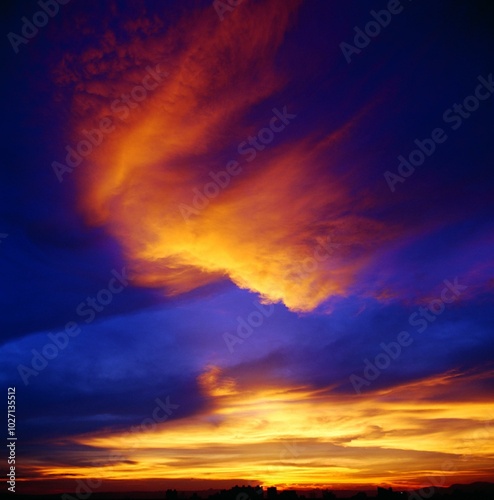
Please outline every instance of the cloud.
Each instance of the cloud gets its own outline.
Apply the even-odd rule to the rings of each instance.
[[[337,149],[371,108],[364,108],[344,124],[317,139],[311,130],[300,130],[294,103],[280,102],[267,113],[263,112],[288,80],[288,73],[275,65],[275,57],[300,2],[292,1],[278,9],[276,2],[254,4],[234,12],[228,22],[219,23],[207,14],[182,19],[168,34],[116,45],[115,37],[105,33],[98,48],[86,51],[78,71],[64,61],[56,76],[61,83],[74,82],[75,138],[108,113],[108,102],[133,88],[141,80],[146,64],[161,65],[170,74],[143,104],[127,110],[130,116],[88,157],[92,168],[79,171],[81,209],[91,223],[102,224],[120,242],[136,276],[136,284],[163,288],[173,296],[228,277],[238,286],[258,293],[266,302],[282,302],[295,311],[311,311],[330,296],[345,294],[360,268],[368,261],[368,251],[394,235],[393,228],[367,216],[355,206],[351,215],[349,189],[331,173],[332,164],[339,161]],[[270,146],[251,147],[245,159],[239,146],[274,120],[283,128]],[[229,179],[226,187],[211,200],[204,194],[211,183],[211,172],[224,171],[231,160],[237,163],[238,177]],[[182,44],[178,30],[194,34]],[[283,125],[281,115],[293,117],[293,123]],[[117,52],[132,53],[132,66],[126,59]],[[333,237],[335,245],[328,250],[327,240]],[[296,141],[289,129],[298,127]],[[194,212],[184,217],[184,205]],[[265,106],[252,114],[252,106]],[[198,210],[195,198],[204,206]]]
[[[492,430],[492,406],[488,400],[469,401],[466,396],[454,406],[438,397],[446,392],[458,394],[460,386],[464,390],[470,382],[491,376],[446,373],[411,384],[398,385],[392,389],[375,393],[366,399],[351,396],[343,397],[327,390],[314,390],[300,386],[244,387],[241,392],[229,390],[235,382],[225,372],[227,390],[208,391],[215,404],[207,412],[165,422],[156,430],[142,435],[138,447],[127,458],[138,462],[138,471],[123,464],[116,466],[117,475],[158,474],[165,478],[192,476],[200,479],[219,474],[224,478],[242,477],[248,480],[266,481],[271,484],[328,484],[327,472],[331,470],[331,483],[341,484],[364,481],[417,485],[410,479],[426,473],[439,475],[445,459],[454,461],[460,476],[465,465],[462,458],[465,442],[483,430],[486,434],[477,438],[477,449],[469,448],[469,456],[483,467],[492,467],[492,446],[488,438]],[[126,448],[126,434],[98,432],[75,439],[76,443],[117,454]],[[212,366],[206,378],[217,381],[221,371]],[[160,464],[153,458],[160,453]]]
[[[199,385],[206,394],[213,397],[230,395],[236,393],[235,382],[231,377],[222,377],[222,370],[216,366],[207,366],[205,372],[198,376],[198,381]]]
[[[145,478],[148,488],[155,473],[174,481],[185,473],[207,483],[210,477],[308,485],[333,480],[342,483],[394,481],[410,487],[430,473],[440,474],[444,458],[458,465],[455,481],[485,477],[492,471],[491,419],[492,369],[491,271],[490,184],[485,168],[492,154],[485,141],[485,106],[415,174],[394,197],[382,177],[383,170],[397,167],[396,157],[440,123],[441,113],[469,91],[480,69],[481,37],[467,43],[456,35],[453,51],[437,22],[444,18],[444,5],[431,9],[428,16],[413,5],[356,64],[346,65],[337,45],[369,11],[333,7],[332,2],[244,1],[220,23],[210,2],[171,2],[165,13],[160,5],[105,3],[71,3],[66,15],[57,18],[6,74],[16,73],[22,64],[30,78],[16,78],[7,133],[9,169],[2,169],[2,205],[13,221],[0,229],[10,234],[1,251],[8,313],[2,319],[6,335],[34,334],[2,346],[2,380],[19,382],[17,363],[30,363],[31,349],[44,347],[48,327],[56,331],[74,317],[76,305],[107,285],[111,268],[131,267],[135,281],[21,392],[33,415],[23,422],[25,458],[23,464],[30,478],[88,477],[95,471],[87,456],[101,459],[103,477],[114,477]],[[470,286],[460,300],[448,306],[360,397],[355,394],[348,375],[362,372],[365,358],[373,359],[408,323],[410,314],[440,295],[443,280],[456,277]],[[53,158],[65,163],[65,144],[78,149],[107,119],[112,127],[60,184],[51,167]],[[168,395],[181,409],[168,421],[140,433],[134,448],[127,431],[152,415],[155,398]],[[222,336],[226,331],[236,336],[240,318],[248,319],[259,301],[275,303],[268,318],[230,352]],[[54,59],[60,60],[53,74],[57,89],[54,103],[44,74]],[[141,100],[143,84],[153,72],[163,72]],[[227,169],[235,169],[226,186],[214,187],[212,176],[224,181]],[[458,74],[458,53],[471,64]],[[273,110],[291,117],[285,125]],[[109,479],[101,489],[117,487]]]
[[[151,13],[139,17],[139,23],[127,18],[117,30],[103,21],[95,27],[87,26],[96,40],[77,54],[67,52],[55,72],[55,80],[72,103],[71,141],[74,145],[106,118],[116,127],[77,169],[80,211],[91,225],[100,225],[119,242],[135,277],[134,285],[155,287],[172,297],[228,278],[239,287],[255,292],[266,302],[282,302],[292,311],[309,312],[326,303],[329,298],[353,294],[375,297],[382,301],[409,300],[417,281],[414,274],[397,285],[393,277],[401,270],[404,256],[421,266],[426,248],[441,248],[440,238],[434,239],[434,231],[463,217],[457,210],[425,219],[408,206],[418,200],[417,188],[410,185],[400,198],[391,198],[382,181],[382,163],[390,158],[377,152],[382,148],[390,149],[389,138],[370,131],[380,128],[384,113],[396,118],[398,93],[372,89],[363,94],[358,84],[342,89],[349,81],[339,76],[318,90],[327,92],[332,106],[331,117],[305,117],[298,106],[299,96],[286,89],[317,75],[320,70],[311,66],[312,74],[303,76],[286,62],[282,44],[293,35],[295,20],[303,13],[301,1],[255,2],[240,5],[221,23],[212,8],[173,13],[166,25]],[[168,74],[142,101],[132,100],[132,92],[141,85],[150,67]],[[429,293],[440,270],[445,268],[443,251],[437,258],[427,258],[434,271],[419,283]],[[275,108],[295,117],[278,134],[268,130]],[[246,147],[249,138],[256,138],[261,130],[273,137],[269,143]],[[464,265],[457,248],[447,263]],[[319,246],[329,238],[336,246],[326,253]],[[344,95],[345,108],[331,96],[337,91]],[[400,100],[398,109],[402,112],[410,102]],[[398,87],[404,83],[398,76],[391,77]],[[236,174],[226,173],[233,162]],[[338,66],[331,57],[328,64]],[[464,272],[472,272],[468,263]]]

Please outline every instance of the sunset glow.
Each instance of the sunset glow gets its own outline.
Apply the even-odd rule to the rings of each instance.
[[[492,322],[493,283],[492,112],[492,34],[487,3],[395,1],[370,4],[302,0],[66,2],[54,1],[57,10],[42,27],[36,24],[38,4],[30,1],[6,7],[4,26],[8,38],[5,153],[1,187],[6,216],[0,220],[0,263],[5,281],[1,376],[16,393],[15,462],[16,492],[62,494],[84,487],[87,493],[220,490],[237,484],[296,489],[334,489],[371,491],[379,486],[405,490],[492,481],[494,470],[494,376]],[[18,24],[25,19],[38,27],[35,36]]]

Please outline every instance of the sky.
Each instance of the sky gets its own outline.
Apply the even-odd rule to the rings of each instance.
[[[323,0],[165,1],[28,0],[2,3],[2,163],[0,172],[1,378],[5,393],[15,387],[15,492],[83,494],[115,490],[198,489],[260,484],[282,488],[425,488],[489,480],[494,474],[493,202],[494,122],[493,5],[486,1],[373,0],[368,2]]]

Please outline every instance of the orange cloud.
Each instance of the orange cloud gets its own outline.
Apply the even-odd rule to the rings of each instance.
[[[405,488],[422,486],[431,476],[448,485],[460,480],[485,479],[494,468],[492,439],[494,410],[492,403],[486,399],[470,401],[465,390],[471,383],[489,379],[490,375],[448,373],[421,380],[425,395],[421,395],[419,383],[400,386],[370,395],[368,399],[335,393],[329,389],[316,390],[306,387],[274,387],[256,388],[236,380],[215,366],[209,366],[199,377],[199,383],[212,404],[205,412],[183,418],[173,417],[148,432],[134,433],[105,431],[76,438],[75,443],[93,447],[95,457],[120,457],[99,470],[103,478],[124,479],[155,477],[169,478],[193,477],[197,479],[234,479],[238,478],[281,486],[316,486],[389,484]],[[66,466],[62,469],[43,466],[43,474],[91,476],[91,471],[85,466]],[[448,401],[448,395],[459,393],[462,386],[465,397],[453,404]]]
[[[209,366],[203,374],[198,377],[198,381],[199,385],[206,394],[210,396],[224,396],[233,394],[236,392],[234,379],[227,377],[222,377],[222,372],[220,368],[216,366]]]
[[[240,287],[258,293],[265,302],[282,302],[293,311],[311,311],[330,296],[345,294],[358,272],[369,260],[369,250],[393,235],[393,229],[359,214],[346,186],[331,173],[332,165],[338,166],[338,147],[359,123],[366,109],[347,124],[320,139],[298,130],[295,142],[291,130],[302,125],[295,116],[289,124],[280,114],[297,115],[296,104],[283,102],[256,120],[247,115],[254,105],[264,103],[285,85],[289,75],[276,68],[275,57],[301,1],[243,3],[222,23],[211,9],[200,14],[192,14],[162,35],[152,34],[121,45],[111,32],[105,32],[98,47],[82,55],[83,67],[78,73],[72,68],[73,58],[67,57],[59,68],[59,81],[75,83],[75,139],[104,118],[110,118],[115,128],[87,158],[87,165],[78,167],[81,209],[91,224],[102,224],[121,243],[137,284],[162,288],[172,296],[227,277]],[[148,67],[164,67],[169,75],[139,103],[130,101],[126,110],[122,103],[143,81]],[[259,150],[238,145],[258,135]],[[222,175],[223,181],[212,182],[213,175]],[[146,33],[152,33],[149,23],[145,23]],[[127,26],[132,33],[140,27]],[[235,174],[217,174],[234,170]]]

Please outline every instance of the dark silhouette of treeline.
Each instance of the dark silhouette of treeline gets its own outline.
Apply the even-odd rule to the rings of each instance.
[[[139,492],[119,493],[111,493],[95,492],[89,496],[84,496],[84,500],[143,500],[147,499],[170,500],[335,500],[339,499],[364,500],[368,499],[393,500],[494,500],[494,483],[475,483],[468,485],[455,485],[448,488],[427,488],[415,491],[395,491],[391,488],[378,487],[372,492],[360,492],[353,494],[341,491],[336,492],[328,490],[306,490],[302,491],[288,490],[279,490],[275,487],[249,486],[236,486],[227,490],[222,490],[211,493],[207,491],[197,492],[186,492],[169,489],[162,493],[155,492],[151,493]],[[15,494],[16,500],[61,500],[64,495],[31,495]],[[68,492],[69,495],[77,500],[77,495],[72,492]]]
[[[365,492],[358,492],[351,496],[338,496],[336,492],[328,490],[309,491],[301,493],[294,490],[286,490],[278,491],[276,487],[268,487],[264,489],[260,486],[236,486],[228,490],[223,490],[205,497],[209,500],[311,500],[322,498],[322,500],[336,500],[342,498],[354,500],[364,500],[372,498],[382,500],[435,500],[439,499],[446,500],[493,500],[494,484],[486,483],[477,485],[456,486],[456,490],[452,488],[443,489],[439,488],[414,491],[395,491],[391,488],[378,487],[376,492],[369,495]],[[175,490],[167,490],[164,500],[184,500],[184,497]],[[187,500],[201,500],[199,494],[195,493],[189,496]]]

